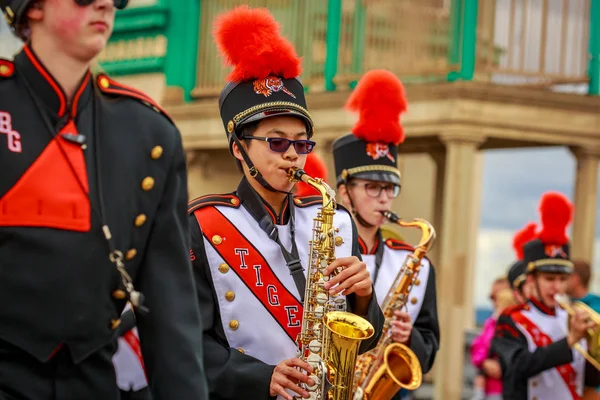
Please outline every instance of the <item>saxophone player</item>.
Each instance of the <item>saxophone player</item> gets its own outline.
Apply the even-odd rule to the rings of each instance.
[[[598,372],[575,347],[580,346],[587,351],[587,343],[584,339],[588,330],[596,325],[584,311],[578,309],[570,319],[568,312],[560,307],[556,296],[565,294],[569,277],[574,268],[569,258],[569,247],[566,229],[572,217],[572,206],[564,195],[550,191],[542,196],[539,207],[542,227],[535,237],[523,246],[523,264],[526,268],[526,279],[531,289],[527,303],[507,309],[499,318],[492,344],[492,352],[501,362],[504,399],[512,400],[531,399],[580,399],[585,386],[596,386],[600,381]]]
[[[313,121],[306,107],[303,87],[299,79],[300,61],[291,44],[280,35],[278,25],[267,10],[240,6],[216,18],[213,32],[220,52],[233,68],[219,99],[220,114],[226,131],[230,151],[244,176],[233,193],[208,195],[192,201],[189,206],[191,229],[191,257],[195,271],[198,296],[203,315],[204,358],[210,397],[215,400],[246,399],[266,400],[272,398],[292,400],[293,396],[308,397],[308,392],[300,386],[317,384],[308,376],[313,368],[298,357],[296,340],[302,328],[304,285],[313,221],[321,205],[321,197],[293,197],[288,172],[292,167],[303,168],[307,156],[313,149]],[[368,351],[380,336],[383,319],[365,263],[361,261],[356,229],[349,212],[339,208],[334,217],[334,226],[339,229],[335,242],[337,259],[327,267],[326,274],[341,266],[342,271],[323,285],[331,293],[345,295],[348,311],[367,319],[375,329],[373,336],[361,343],[359,352]]]
[[[359,118],[351,133],[333,142],[333,152],[339,197],[351,210],[358,228],[361,253],[374,282],[377,299],[381,301],[386,297],[407,255],[415,249],[402,241],[384,237],[381,227],[387,222],[381,212],[390,210],[394,199],[399,195],[401,186],[401,174],[397,167],[397,145],[404,141],[404,133],[400,121],[400,114],[405,111],[407,106],[404,89],[400,80],[391,72],[380,70],[371,70],[364,75],[347,101],[346,108],[359,113]],[[395,310],[396,321],[393,321],[392,335],[395,342],[408,345],[418,357],[423,373],[431,370],[439,345],[440,335],[437,315],[435,271],[429,260],[423,259],[418,278],[410,293],[407,310]],[[401,398],[399,391],[395,398]]]

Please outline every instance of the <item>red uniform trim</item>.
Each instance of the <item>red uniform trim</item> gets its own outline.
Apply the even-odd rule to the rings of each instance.
[[[517,323],[523,327],[529,334],[537,347],[544,347],[549,345],[552,343],[552,339],[538,328],[533,322],[521,313],[515,313],[510,317]],[[573,400],[581,400],[576,390],[576,383],[577,373],[571,364],[564,364],[556,368],[564,382],[568,388],[572,396]]]
[[[51,75],[37,59],[30,49],[28,45],[25,45],[23,49],[26,55],[27,55],[31,62],[38,71],[50,85],[52,87],[59,99],[60,105],[58,112],[58,116],[61,117],[65,114],[66,110],[66,97],[62,89],[54,79]]]
[[[4,73],[0,72],[0,77],[7,78],[13,76],[15,70],[14,63],[8,60],[4,59],[0,59],[0,66],[4,66],[6,71]],[[0,70],[2,69],[1,67]]]
[[[411,252],[415,250],[414,247],[407,243],[403,242],[399,240],[389,238],[391,239],[385,239],[385,245],[394,250],[404,250],[411,251]]]
[[[91,230],[91,211],[88,196],[88,179],[83,151],[80,146],[66,140],[61,136],[67,133],[77,133],[77,129],[72,119],[49,144],[42,153],[25,172],[13,187],[0,199],[0,226],[35,226],[85,232]]]
[[[232,194],[224,194],[220,195],[211,194],[202,196],[193,200],[188,203],[188,212],[190,214],[196,210],[206,206],[215,205],[219,205],[231,207],[238,208],[240,204],[240,200],[236,195]]]
[[[232,222],[214,207],[204,207],[193,211],[202,229],[204,235],[212,246],[246,285],[292,340],[295,341],[301,330],[301,320],[304,306],[287,289],[270,268],[268,263],[260,253],[240,231],[234,226]],[[298,320],[294,323],[288,320],[287,307],[295,307]],[[241,248],[245,249],[249,252],[244,257],[245,265],[241,265],[240,257],[235,250]],[[257,285],[257,277],[254,265],[262,266],[260,272],[262,285]],[[275,288],[277,297],[277,304],[272,304],[272,293],[270,287]],[[220,236],[223,240],[218,244],[213,244],[211,238],[216,235]]]
[[[317,204],[322,204],[323,200],[321,196],[295,196],[294,198],[294,202],[296,206],[301,208],[311,206]]]
[[[85,76],[83,80],[81,85],[77,91],[74,97],[72,106],[71,110],[71,114],[72,118],[76,118],[78,102],[82,94],[87,86],[90,79],[90,72],[88,71]]]
[[[155,107],[172,122],[173,122],[171,118],[167,112],[157,103],[153,99],[143,92],[136,89],[113,80],[105,74],[99,74],[96,81],[100,82],[105,79],[106,79],[110,86],[104,88],[100,83],[98,86],[102,92],[110,94],[121,95],[134,98],[142,101],[146,102]]]
[[[148,380],[147,373],[145,367],[141,350],[141,347],[139,339],[131,329],[125,333],[122,337],[134,353],[139,361],[144,373],[146,380]]]

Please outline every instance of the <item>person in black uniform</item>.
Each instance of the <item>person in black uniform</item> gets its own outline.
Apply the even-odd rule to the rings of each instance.
[[[292,197],[293,184],[287,177],[291,167],[302,168],[313,147],[313,121],[306,107],[303,87],[299,79],[300,61],[292,45],[280,35],[278,24],[267,10],[240,6],[218,17],[214,25],[215,38],[220,51],[234,67],[218,102],[231,152],[244,174],[235,192],[221,195],[210,194],[192,201],[189,206],[192,241],[192,255],[203,319],[205,364],[210,399],[292,399],[293,393],[306,397],[308,393],[299,383],[313,385],[311,365],[297,357],[298,347],[295,342],[302,328],[304,287],[307,283],[303,269],[307,268],[309,244],[312,237],[313,221],[322,203],[321,197]],[[332,223],[339,231],[335,240],[335,258],[323,272],[328,275],[339,266],[344,270],[323,285],[332,295],[345,294],[348,310],[368,320],[373,327],[373,334],[361,342],[359,352],[364,352],[376,342],[380,335],[383,321],[365,265],[360,259],[356,230],[349,213],[344,208],[337,208]]]
[[[362,76],[346,104],[346,108],[360,115],[351,133],[340,138],[333,143],[333,152],[339,197],[352,211],[358,230],[361,253],[374,282],[377,299],[381,302],[386,298],[407,256],[415,251],[412,246],[386,234],[380,229],[388,222],[381,212],[391,210],[393,201],[400,193],[401,175],[397,165],[398,145],[404,141],[404,130],[400,123],[400,115],[408,108],[403,83],[389,70],[370,70]],[[393,341],[409,346],[418,358],[423,374],[427,373],[432,367],[439,347],[440,335],[437,310],[435,269],[428,259],[423,258],[416,282],[410,292],[405,309],[396,309],[391,331]],[[400,390],[393,399],[400,399],[409,393],[405,390]]]
[[[493,356],[499,359],[502,371],[503,387],[503,398],[509,400],[532,399],[579,399],[585,386],[597,386],[600,381],[600,373],[574,348],[576,343],[584,349],[588,347],[584,339],[588,330],[594,328],[595,324],[584,311],[577,309],[571,318],[560,306],[558,296],[565,295],[569,276],[573,269],[569,256],[569,246],[566,229],[572,217],[572,206],[563,194],[552,192],[543,194],[540,205],[542,227],[536,238],[523,245],[523,264],[526,268],[526,278],[532,289],[527,303],[512,307],[502,313],[497,323],[491,351]]]
[[[202,361],[201,322],[189,256],[186,165],[180,134],[168,116],[146,94],[117,83],[103,73],[93,77],[89,69],[93,58],[104,48],[112,30],[116,8],[125,8],[127,0],[0,0],[0,6],[14,32],[27,43],[13,60],[0,60],[0,271],[0,375],[0,399],[119,399],[112,358],[116,348],[114,334],[127,301],[135,306],[143,356],[154,399],[208,399]]]
[[[526,267],[523,262],[524,254],[524,245],[528,242],[535,239],[537,226],[535,223],[529,223],[515,234],[513,238],[513,248],[516,254],[517,259],[509,268],[507,275],[508,280],[513,290],[513,294],[518,302],[522,304],[526,303],[530,297],[531,285],[526,278]]]

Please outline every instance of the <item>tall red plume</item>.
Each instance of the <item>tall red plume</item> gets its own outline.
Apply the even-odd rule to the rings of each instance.
[[[405,137],[403,128],[400,123],[400,114],[407,110],[407,101],[404,87],[401,81],[391,72],[384,70],[371,70],[362,77],[346,103],[346,109],[359,113],[359,119],[352,130],[354,135],[368,142],[378,142],[398,144],[403,142]]]
[[[523,246],[528,242],[536,239],[537,237],[536,232],[537,226],[534,222],[529,223],[522,229],[517,232],[516,233],[513,238],[513,248],[515,251],[518,260],[523,260],[524,256]]]
[[[321,178],[327,183],[328,170],[326,164],[316,153],[312,152],[307,156],[306,162],[304,167],[304,171],[310,176],[314,178]],[[320,193],[315,189],[311,186],[303,182],[299,182],[296,186],[296,191],[295,195],[300,197],[301,196],[319,195]]]
[[[572,220],[574,208],[566,196],[561,193],[555,192],[548,192],[543,194],[539,205],[539,209],[542,225],[542,229],[538,236],[541,241],[546,244],[561,245],[568,243],[569,239],[566,232],[566,228]]]
[[[266,8],[250,8],[245,4],[218,16],[215,20],[213,26],[213,33],[218,49],[226,64],[233,67],[233,71],[228,75],[227,80],[236,82],[254,79],[262,79],[272,74],[285,78],[293,78],[299,76],[301,72],[301,61],[290,41],[283,37],[280,32],[280,26]]]

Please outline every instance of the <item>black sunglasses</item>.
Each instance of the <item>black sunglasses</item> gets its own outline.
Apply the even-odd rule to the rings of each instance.
[[[117,9],[121,10],[125,9],[127,5],[129,0],[113,0],[114,5]],[[96,1],[94,0],[74,0],[77,5],[83,7],[85,7],[90,5]]]
[[[264,137],[250,136],[243,139],[252,139],[264,141],[269,143],[270,149],[275,152],[283,153],[287,151],[290,145],[294,145],[294,148],[297,154],[307,154],[311,152],[316,144],[315,142],[308,140],[293,140],[285,138],[277,137]]]

